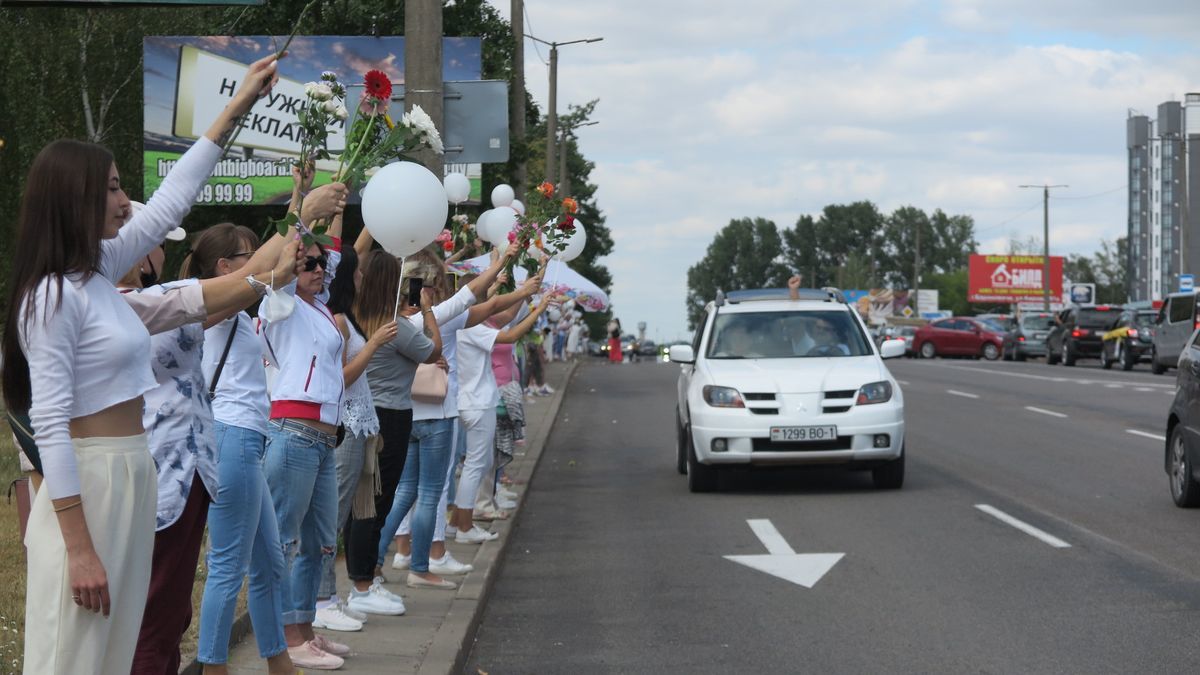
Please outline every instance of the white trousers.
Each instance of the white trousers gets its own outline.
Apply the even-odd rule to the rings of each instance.
[[[462,509],[474,509],[480,485],[485,476],[490,476],[494,452],[494,440],[497,420],[495,408],[482,410],[460,410],[460,415],[466,434],[466,456],[456,495],[455,505]]]
[[[112,611],[108,618],[75,605],[71,588],[64,540],[45,484],[33,500],[26,538],[28,562],[23,673],[31,675],[130,673],[147,598],[154,544],[157,501],[156,468],[144,434],[132,437],[74,439],[83,511],[94,548],[105,569]]]

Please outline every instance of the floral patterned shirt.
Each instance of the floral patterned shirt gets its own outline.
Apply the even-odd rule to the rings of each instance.
[[[202,323],[192,323],[151,337],[151,365],[157,386],[145,394],[144,424],[151,452],[157,465],[158,491],[156,530],[160,531],[175,523],[185,508],[195,475],[199,475],[210,497],[215,497],[217,489],[217,459],[212,410],[201,365],[204,331]],[[153,286],[136,292],[147,294],[163,294],[169,289],[198,282],[193,279]]]

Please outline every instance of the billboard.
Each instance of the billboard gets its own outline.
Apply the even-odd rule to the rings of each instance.
[[[357,84],[369,69],[384,71],[397,86],[404,82],[404,36],[296,36],[290,45],[288,56],[279,62],[279,83],[268,97],[261,99],[249,114],[233,148],[217,166],[198,197],[197,204],[286,204],[291,195],[291,165],[298,156],[300,139],[295,122],[296,107],[304,97],[304,83],[318,80],[323,70],[336,72],[344,84]],[[269,36],[147,36],[144,45],[144,195],[147,200],[179,157],[210,125],[231,98],[248,64],[275,50],[280,41]],[[445,80],[479,80],[481,76],[481,39],[472,37],[443,38],[443,76]],[[336,158],[318,164],[315,185],[326,184],[337,167],[336,153],[344,147],[344,128],[330,129],[329,148]],[[480,201],[481,173],[475,164],[466,171],[473,188],[468,201]],[[399,116],[403,106],[393,105],[393,117]]]
[[[1043,256],[1029,255],[988,255],[972,254],[969,260],[969,277],[968,301],[979,303],[1016,303],[1039,300],[1044,297],[1045,287],[1043,281],[1045,260]],[[1063,291],[1063,257],[1051,256],[1049,285],[1052,301],[1061,298]]]

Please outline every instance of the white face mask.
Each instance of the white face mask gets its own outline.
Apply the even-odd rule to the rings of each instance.
[[[268,288],[267,293],[267,299],[260,309],[260,314],[263,319],[269,322],[280,321],[287,319],[294,312],[295,306],[295,299],[292,295],[282,292],[277,292]]]

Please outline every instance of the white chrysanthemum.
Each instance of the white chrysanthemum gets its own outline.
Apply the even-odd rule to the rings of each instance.
[[[429,115],[418,105],[414,105],[406,115],[409,121],[409,126],[415,129],[419,134],[429,136],[438,134],[435,124]]]
[[[422,140],[437,154],[444,154],[444,148],[442,140],[435,130],[432,134],[427,134],[422,136]]]
[[[316,89],[319,83],[315,82],[307,82],[304,86],[305,95],[310,98],[316,98]]]
[[[327,84],[321,83],[316,83],[313,89],[313,92],[309,95],[313,98],[319,101],[330,101],[333,97],[333,91]]]
[[[339,120],[344,121],[348,118],[348,111],[346,107],[339,105],[334,113],[335,117]]]

